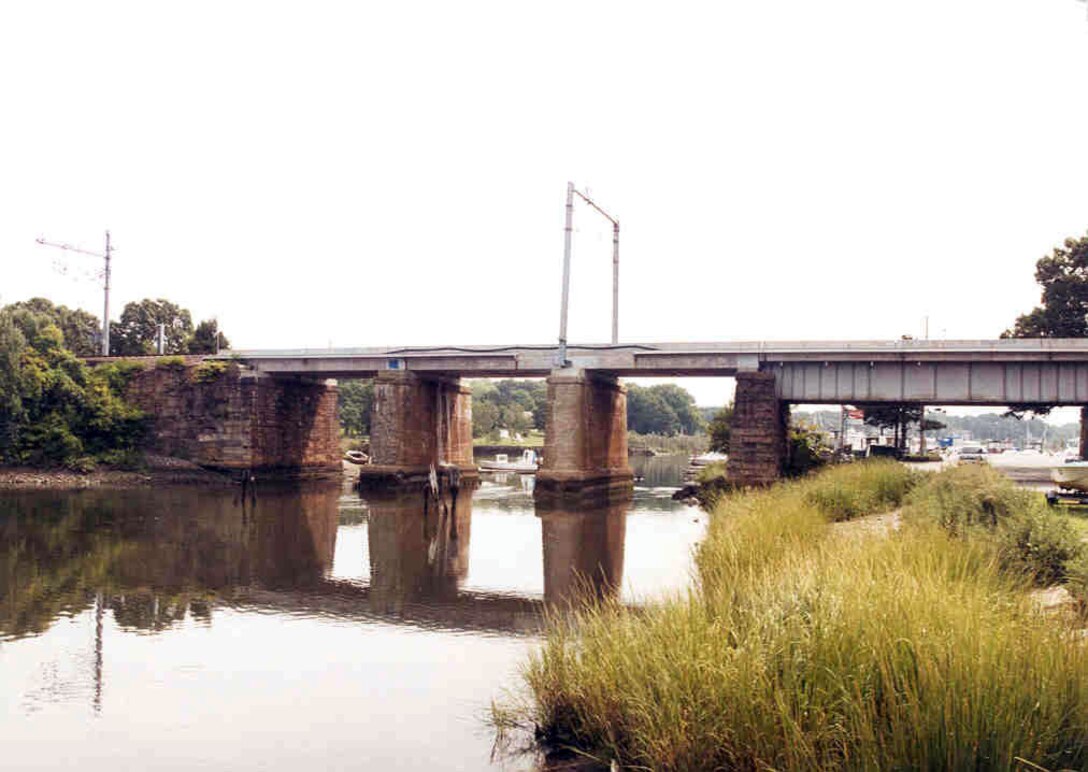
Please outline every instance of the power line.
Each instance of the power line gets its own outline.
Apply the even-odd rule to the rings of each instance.
[[[105,233],[105,250],[101,253],[79,248],[66,243],[52,242],[40,237],[35,240],[38,244],[76,253],[104,259],[103,283],[104,297],[104,310],[102,324],[102,356],[109,356],[110,331],[109,312],[109,296],[111,272],[111,254],[114,249],[111,245],[110,233],[107,229]]]

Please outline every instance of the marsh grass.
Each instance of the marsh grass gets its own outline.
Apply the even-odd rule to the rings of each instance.
[[[820,478],[722,499],[697,557],[697,582],[688,594],[636,612],[610,601],[590,603],[551,619],[548,638],[523,673],[534,698],[519,710],[546,744],[573,747],[638,768],[669,769],[1000,769],[1016,767],[1019,758],[1049,769],[1088,766],[1088,652],[1072,630],[1037,612],[1026,596],[1023,576],[1006,570],[992,540],[954,538],[940,524],[921,517],[891,536],[833,537],[827,523],[830,518],[868,513],[856,501],[881,509],[895,506],[912,484],[896,472],[877,467],[831,471]],[[844,478],[868,489],[856,500],[838,494]]]
[[[899,505],[907,494],[919,481],[922,475],[897,462],[888,460],[873,460],[837,467],[803,482],[806,503],[815,507],[832,519],[838,521],[849,520],[859,516],[880,512]]]

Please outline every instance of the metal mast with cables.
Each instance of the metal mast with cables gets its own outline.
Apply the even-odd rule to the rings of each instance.
[[[109,309],[109,296],[111,272],[110,262],[113,249],[108,229],[105,233],[105,252],[101,253],[86,250],[64,243],[51,242],[41,237],[35,240],[38,244],[99,258],[104,259],[103,283],[104,295],[104,310],[102,324],[102,348],[101,352],[103,356],[109,356],[110,332]]]
[[[567,186],[562,295],[561,300],[561,313],[559,343],[558,366],[565,367],[568,363],[566,358],[567,342],[567,328],[573,219],[574,196],[576,195],[613,224],[613,272],[612,303],[612,336],[611,341],[613,345],[618,343],[619,263],[619,235],[620,225],[618,220],[610,215],[586,194],[576,189],[573,182],[568,182]]]

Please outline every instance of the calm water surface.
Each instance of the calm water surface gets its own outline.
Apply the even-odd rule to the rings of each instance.
[[[661,458],[633,460],[646,481],[631,500],[592,511],[534,510],[530,478],[492,476],[475,490],[433,505],[417,495],[362,498],[337,486],[261,492],[254,508],[229,492],[173,489],[151,491],[0,493],[0,768],[20,770],[73,768],[82,770],[527,769],[537,762],[528,756],[495,758],[484,715],[491,699],[518,685],[516,670],[539,640],[540,611],[590,576],[599,593],[616,592],[630,604],[688,586],[692,547],[704,533],[704,515],[668,499],[683,463]]]

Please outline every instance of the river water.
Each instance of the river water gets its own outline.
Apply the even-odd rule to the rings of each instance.
[[[255,504],[231,492],[190,489],[0,494],[0,768],[22,770],[146,770],[533,769],[539,761],[528,755],[495,754],[485,715],[491,700],[518,686],[517,670],[540,639],[540,615],[547,602],[562,603],[576,585],[634,603],[688,586],[692,548],[704,533],[705,515],[668,498],[679,481],[682,458],[632,459],[643,478],[632,499],[585,511],[534,508],[530,477],[490,476],[475,490],[432,504],[418,495],[362,497],[341,485],[260,490]]]

